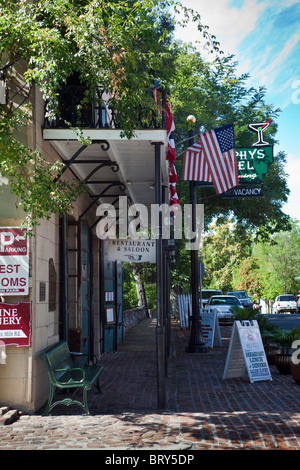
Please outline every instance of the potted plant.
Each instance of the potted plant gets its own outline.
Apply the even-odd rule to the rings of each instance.
[[[287,331],[283,330],[279,330],[275,333],[274,338],[281,351],[275,355],[275,364],[277,368],[281,374],[291,374],[291,368],[292,356],[291,351],[292,345],[294,341],[300,338],[300,329],[292,329],[294,330]]]
[[[243,321],[246,320],[250,321],[255,320],[257,321],[260,331],[262,340],[266,354],[267,360],[270,365],[275,365],[275,355],[277,352],[277,345],[275,339],[276,335],[280,329],[279,327],[270,322],[266,316],[262,314],[257,310],[241,309],[240,308],[236,309],[232,308],[232,310],[235,320]]]

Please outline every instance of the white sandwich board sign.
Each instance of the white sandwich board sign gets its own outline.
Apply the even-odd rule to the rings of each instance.
[[[204,310],[200,311],[201,317],[201,325],[202,335],[205,342],[205,346],[210,347],[218,346],[222,346],[222,344],[219,324],[216,310],[212,309],[211,311]]]
[[[251,321],[235,321],[233,327],[230,343],[223,375],[223,379],[243,377],[247,369],[250,382],[253,383],[257,381],[269,380],[272,381],[272,379],[264,349],[258,324],[256,320]]]

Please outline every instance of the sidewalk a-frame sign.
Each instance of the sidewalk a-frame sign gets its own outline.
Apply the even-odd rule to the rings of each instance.
[[[201,326],[203,338],[205,342],[205,346],[213,348],[215,346],[222,346],[222,343],[218,318],[216,309],[210,309],[208,310],[200,310],[201,320]]]
[[[223,379],[243,377],[246,371],[247,371],[251,384],[257,381],[269,380],[272,381],[272,379],[264,349],[258,324],[256,320],[251,321],[235,321],[234,323],[229,347],[224,371],[223,375]]]

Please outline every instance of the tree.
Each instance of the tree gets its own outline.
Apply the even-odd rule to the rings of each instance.
[[[259,259],[261,276],[263,287],[262,295],[268,299],[274,299],[277,295],[285,293],[294,293],[294,278],[299,276],[300,266],[300,259],[299,255],[300,243],[300,228],[297,221],[293,221],[292,226],[292,230],[287,232],[280,232],[273,235],[270,242],[261,242],[254,245],[253,253],[255,257]]]
[[[253,300],[259,301],[262,295],[263,288],[262,284],[260,268],[260,260],[252,255],[243,260],[240,265],[236,278],[234,282],[234,287],[238,290],[245,290],[249,296],[253,296]]]
[[[27,105],[33,86],[39,86],[47,106],[47,115],[49,119],[59,116],[59,96],[62,88],[74,73],[87,88],[78,107],[79,119],[77,124],[80,128],[80,112],[88,102],[96,96],[99,85],[109,92],[110,98],[109,104],[122,119],[124,134],[130,138],[138,124],[135,111],[143,110],[145,116],[157,115],[157,108],[152,97],[151,91],[155,79],[159,80],[162,91],[167,91],[174,75],[174,59],[177,53],[177,45],[171,39],[175,24],[168,9],[183,10],[185,19],[191,18],[199,23],[204,35],[208,35],[200,20],[200,16],[176,1],[144,0],[140,2],[129,0],[125,2],[102,0],[39,0],[34,2],[23,0],[0,0],[0,76],[5,78],[6,88],[6,103],[0,106],[0,171],[3,177],[8,178],[12,192],[19,197],[19,203],[27,215],[27,225],[30,229],[37,224],[39,219],[57,211],[66,212],[83,188],[73,180],[71,186],[56,177],[63,171],[60,162],[50,166],[35,149],[28,148],[17,136],[20,126],[27,124],[26,113],[31,116]],[[17,67],[22,101],[16,104],[14,99]],[[213,47],[218,48],[217,42],[212,41]]]
[[[272,123],[265,135],[271,144],[275,143],[275,137],[277,128],[276,119],[280,110],[271,105],[266,104],[264,100],[266,89],[247,88],[248,75],[236,76],[236,63],[233,56],[225,57],[218,66],[204,61],[199,51],[190,46],[183,48],[176,60],[176,67],[177,73],[171,88],[171,95],[174,100],[175,121],[176,125],[175,141],[182,142],[176,147],[178,155],[176,165],[178,175],[182,175],[183,153],[184,149],[188,147],[188,127],[185,118],[192,113],[197,119],[195,127],[196,139],[198,133],[218,127],[226,124],[235,123],[235,133],[236,147],[248,147],[253,145],[253,133],[247,129],[250,122],[261,122],[272,119]],[[250,204],[243,199],[224,199],[222,195],[216,195],[214,188],[203,187],[201,183],[197,189],[198,202],[205,204],[205,223],[206,227],[218,217],[235,218],[237,224],[242,225],[256,235],[267,238],[270,234],[290,229],[290,219],[281,209],[287,200],[289,192],[284,166],[286,161],[286,155],[282,150],[274,158],[274,163],[270,166],[268,175],[264,176],[264,196],[255,199],[255,204]],[[177,185],[177,190],[181,204],[188,203],[187,182],[181,181],[180,176]]]
[[[203,279],[204,286],[216,288],[224,292],[231,291],[234,287],[234,279],[233,275],[236,268],[244,259],[248,258],[251,253],[251,236],[244,230],[241,231],[239,226],[232,224],[232,221],[227,221],[220,225],[216,223],[212,225],[209,236],[205,237],[203,250],[205,267],[205,276]]]

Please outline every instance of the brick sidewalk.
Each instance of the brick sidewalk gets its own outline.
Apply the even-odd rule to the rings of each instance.
[[[285,450],[300,450],[300,387],[295,384],[291,376],[280,375],[275,367],[271,365],[272,381],[251,384],[247,378],[222,380],[231,330],[229,326],[221,327],[223,348],[216,348],[205,354],[185,354],[190,332],[173,325],[167,384],[167,409],[161,413],[157,408],[155,335],[155,321],[146,320],[132,330],[117,352],[108,354],[101,358],[104,368],[101,381],[102,395],[95,394],[92,389],[89,393],[89,405],[92,416],[81,416],[79,407],[56,407],[50,417],[22,415],[15,423],[0,427],[0,449],[22,450],[26,449],[59,449],[148,450],[242,450],[246,449]]]

